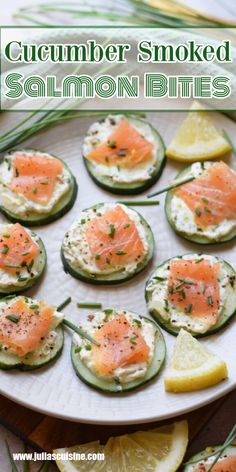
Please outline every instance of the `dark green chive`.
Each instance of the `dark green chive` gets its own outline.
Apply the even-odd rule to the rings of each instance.
[[[165,299],[164,300],[165,307],[164,308],[167,313],[169,310],[169,306],[168,301],[169,300]]]
[[[142,325],[141,321],[137,319],[133,319],[133,321],[136,325],[137,324],[138,327],[140,328]]]
[[[207,299],[208,306],[209,305],[213,305],[213,301],[212,296],[208,296]]]
[[[11,235],[7,233],[6,233],[2,235],[4,236],[2,237],[6,238],[10,238]]]
[[[126,157],[126,153],[122,152],[118,152],[115,154],[119,157]]]
[[[77,305],[78,308],[100,308],[100,309],[102,308],[102,304],[100,303],[90,303],[78,302]]]
[[[130,227],[130,224],[128,223],[124,225],[124,229],[126,229]]]
[[[166,278],[158,276],[155,276],[152,278],[158,281],[166,281]]]
[[[19,177],[19,172],[17,168],[15,170],[15,177]]]
[[[116,230],[114,225],[112,223],[110,226],[110,229],[108,233],[108,236],[112,238],[114,237],[115,233]]]
[[[198,207],[195,211],[195,213],[199,218],[201,215],[201,211]]]
[[[204,209],[206,212],[211,213],[211,211],[209,207],[205,206]]]
[[[85,348],[88,352],[89,351],[92,349],[91,345],[87,344],[86,346],[85,344]]]
[[[31,306],[30,304],[30,309],[35,310],[36,310],[40,307],[39,306],[38,304],[32,304]]]
[[[20,316],[19,315],[15,315],[11,314],[13,315],[7,315],[6,318],[7,319],[15,323],[18,323],[20,319]]]
[[[96,260],[99,260],[101,258],[100,254],[96,254],[95,257]]]
[[[174,290],[173,286],[169,286],[168,288],[168,292],[171,294],[173,294]]]
[[[196,264],[201,262],[204,261],[204,258],[201,258],[195,261]]]
[[[107,146],[112,149],[116,148],[117,145],[115,140],[109,141],[108,139]]]
[[[63,301],[65,302],[63,302],[59,305],[57,307],[57,311],[60,311],[69,304],[71,303],[72,299],[73,298],[69,297],[68,298]]]
[[[74,351],[75,353],[79,353],[81,351],[81,347],[76,347]]]
[[[105,309],[104,312],[106,315],[110,315],[113,311],[113,309]]]
[[[202,290],[202,294],[205,294],[206,290],[206,288],[207,288],[205,284],[204,285]]]
[[[9,250],[9,247],[8,246],[4,246],[1,252],[3,253],[1,254],[7,254]]]
[[[85,224],[86,223],[86,219],[81,219],[80,224]]]
[[[187,314],[191,313],[192,309],[192,304],[188,304],[186,308],[186,312]]]
[[[34,259],[33,258],[27,267],[28,274],[29,273],[30,273],[32,269],[34,263]]]
[[[209,201],[206,197],[202,197],[202,201],[206,203],[209,203]]]
[[[137,342],[135,340],[139,337],[136,335],[130,338],[130,343],[135,344],[136,346]]]
[[[118,255],[124,255],[127,253],[123,251],[116,251],[115,254]]]
[[[5,264],[3,265],[8,268],[22,269],[22,266],[17,265]]]

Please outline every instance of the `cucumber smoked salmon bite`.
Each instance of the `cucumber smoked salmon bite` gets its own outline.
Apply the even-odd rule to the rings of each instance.
[[[15,150],[6,154],[0,166],[0,204],[1,210],[7,217],[10,221],[19,222],[28,226],[35,226],[48,223],[57,219],[67,212],[73,205],[75,201],[77,193],[77,184],[75,179],[65,162],[54,156],[48,153],[37,150],[29,149],[23,150]]]
[[[84,141],[83,150],[84,161],[88,171],[93,180],[101,187],[113,193],[120,194],[135,194],[143,191],[155,183],[161,174],[165,163],[165,147],[161,137],[148,121],[129,115],[110,115],[99,122],[94,123],[89,129],[88,133]]]
[[[19,296],[8,296],[0,300],[0,368],[7,369],[18,368],[24,370],[29,370],[38,368],[44,366],[58,357],[62,351],[64,339],[63,330],[61,326],[63,319],[62,313],[59,313],[55,307],[49,306],[43,301],[38,301],[29,297]]]
[[[46,266],[46,251],[42,240],[33,232],[17,223],[15,224],[4,224],[0,225],[0,295],[24,291],[35,285],[42,275]]]
[[[154,238],[150,227],[144,218],[138,213],[132,209],[124,205],[116,203],[101,203],[83,211],[80,216],[72,225],[67,232],[63,240],[61,253],[65,270],[75,277],[84,281],[94,284],[116,284],[130,279],[143,270],[153,257],[154,245]]]
[[[217,451],[220,446],[214,447],[208,447],[203,451],[195,455],[190,459],[189,458],[189,465],[184,466],[183,472],[207,472],[211,465],[217,454]],[[217,462],[212,468],[211,472],[236,472],[236,446],[232,445],[224,449],[221,456]],[[210,455],[208,454],[212,454],[211,457],[206,457]]]
[[[148,310],[150,313],[163,328],[172,334],[177,335],[182,327],[196,337],[207,335],[217,332],[227,324],[236,313],[236,273],[232,266],[222,259],[216,256],[200,254],[185,254],[187,255],[172,258],[164,262],[158,266],[148,281],[146,287],[146,298]]]
[[[195,179],[168,192],[166,198],[165,209],[168,221],[175,231],[181,236],[191,241],[201,244],[210,244],[224,242],[231,240],[236,236],[236,173],[222,161],[216,162],[196,162],[176,176],[179,181],[189,177],[195,177]]]
[[[119,393],[135,389],[152,380],[159,372],[164,362],[166,350],[164,339],[157,325],[149,319],[138,315],[132,312],[125,310],[107,309],[109,310],[100,311],[93,313],[88,316],[87,323],[84,322],[83,329],[96,340],[99,346],[93,344],[76,334],[73,337],[71,354],[73,365],[78,376],[86,383],[92,387],[107,392]]]

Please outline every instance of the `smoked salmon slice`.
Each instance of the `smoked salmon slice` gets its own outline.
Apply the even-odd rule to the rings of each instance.
[[[16,223],[5,230],[0,236],[0,268],[5,271],[12,272],[16,272],[23,268],[30,265],[39,252],[39,245],[36,243],[25,229],[25,228],[18,223]]]
[[[236,454],[235,456],[231,456],[219,461],[216,463],[211,472],[236,472]],[[194,468],[194,472],[206,472],[209,470],[210,466],[211,465],[205,465],[204,462],[200,465],[195,469]]]
[[[96,264],[100,269],[109,268],[110,265],[115,266],[122,266],[137,261],[137,263],[144,253],[144,246],[134,223],[120,206],[116,206],[114,209],[110,209],[102,215],[92,219],[87,223],[86,238],[93,256]]]
[[[99,375],[103,376],[111,374],[116,368],[125,366],[136,363],[145,362],[148,360],[150,349],[148,346],[139,329],[131,325],[123,314],[118,316],[118,317],[107,322],[99,329],[95,332],[93,336],[100,344],[100,346],[92,345],[93,358],[96,365],[96,369]]]
[[[211,264],[208,260],[186,260],[181,259],[177,260],[172,260],[170,266],[170,275],[168,279],[168,298],[169,302],[177,307],[187,315],[185,316],[196,317],[211,326],[215,325],[219,315],[218,313],[220,301],[220,292],[218,280],[218,276],[220,268],[220,263]]]
[[[102,164],[108,166],[119,166],[125,168],[131,169],[148,160],[152,156],[153,148],[153,144],[151,143],[143,136],[125,119],[121,119],[111,134],[108,138],[106,143],[102,143],[86,155],[86,159],[96,162],[98,164]]]
[[[197,225],[203,229],[210,225],[215,225],[222,222],[225,219],[234,219],[236,216],[236,176],[232,171],[225,163],[221,161],[212,165],[207,172],[207,173],[199,177],[194,180],[179,187],[175,190],[175,194],[183,200],[194,214],[194,218]]]
[[[45,155],[34,154],[30,155],[21,153],[15,155],[13,162],[13,176],[10,185],[10,189],[13,191],[23,195],[34,202],[41,204],[47,204],[51,199],[55,186],[57,178],[62,174],[63,169],[61,161],[56,158],[48,157]]]
[[[0,342],[10,348],[14,349],[19,356],[22,357],[28,353],[36,349],[39,342],[48,332],[52,319],[54,309],[45,305],[42,301],[38,306],[34,305],[30,305],[25,301],[24,297],[18,297],[16,301],[9,305],[6,309],[3,315],[0,316]]]

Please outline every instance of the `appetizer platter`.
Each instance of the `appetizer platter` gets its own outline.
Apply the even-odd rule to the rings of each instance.
[[[213,134],[224,129],[234,139],[236,124],[223,114],[211,113],[213,141],[218,139],[217,149],[221,152],[185,159],[179,158],[179,143],[175,136],[183,121],[183,113],[150,113],[145,117],[126,115],[109,115],[100,120],[95,117],[60,124],[33,138],[20,147],[4,154],[0,167],[1,214],[0,219],[0,343],[1,393],[18,402],[46,414],[82,422],[114,424],[123,423],[138,423],[163,419],[187,412],[215,400],[236,386],[235,350],[236,276],[235,236],[236,160],[228,143]],[[219,198],[219,187],[224,197]]]

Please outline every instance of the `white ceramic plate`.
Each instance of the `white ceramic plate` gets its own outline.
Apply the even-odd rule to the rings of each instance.
[[[183,394],[165,393],[163,382],[164,369],[159,377],[142,389],[123,395],[109,395],[98,392],[85,385],[76,375],[71,364],[70,355],[71,333],[66,331],[64,350],[59,360],[53,365],[41,370],[24,373],[16,371],[1,371],[0,393],[17,402],[46,414],[81,422],[100,423],[138,423],[163,419],[178,415],[197,408],[212,401],[236,387],[235,320],[226,329],[219,333],[201,341],[226,361],[229,369],[229,379],[214,387],[198,392]],[[48,255],[48,264],[46,273],[40,285],[29,293],[39,298],[43,298],[49,303],[58,304],[71,295],[74,302],[65,309],[66,316],[76,323],[81,322],[89,312],[76,307],[76,301],[101,301],[104,307],[123,307],[147,315],[144,297],[145,282],[156,265],[168,258],[188,252],[202,251],[206,253],[220,255],[236,267],[236,255],[234,249],[235,242],[220,245],[202,247],[183,240],[176,236],[167,223],[163,209],[164,195],[160,198],[161,206],[140,207],[140,211],[145,217],[151,226],[155,235],[156,245],[155,257],[152,265],[144,272],[130,282],[113,287],[105,286],[98,287],[80,282],[63,271],[60,256],[60,245],[66,230],[82,209],[103,201],[116,201],[117,197],[103,191],[92,182],[85,169],[81,155],[82,141],[88,127],[92,121],[86,118],[75,122],[68,122],[42,133],[24,144],[50,152],[66,160],[77,179],[80,187],[76,203],[71,211],[61,219],[37,230],[45,243]],[[167,145],[183,117],[183,113],[150,113],[148,117],[151,123],[160,131]],[[172,177],[180,170],[178,163],[168,162],[162,176],[152,189],[163,188]],[[227,129],[233,139],[236,134],[236,125],[223,115],[212,114],[218,127]],[[166,365],[169,360],[175,338],[163,331],[167,345]],[[15,114],[7,114],[8,124],[15,119]],[[235,157],[231,157],[232,163],[236,168]]]

